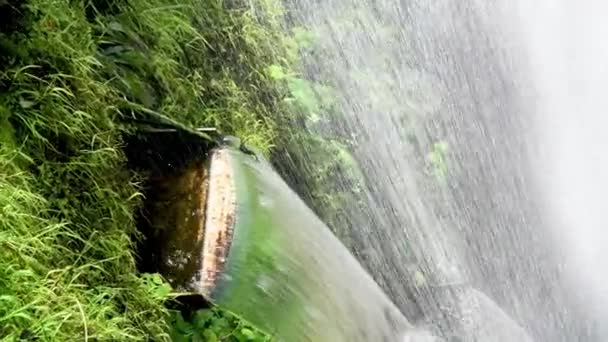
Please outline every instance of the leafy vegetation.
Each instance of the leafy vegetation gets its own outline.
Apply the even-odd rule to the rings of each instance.
[[[273,150],[275,164],[292,188],[296,190],[302,198],[342,240],[347,246],[351,247],[349,227],[346,221],[346,209],[358,207],[359,195],[365,185],[365,180],[357,161],[351,153],[354,146],[351,137],[328,128],[340,125],[341,115],[338,102],[339,96],[332,85],[311,80],[305,70],[292,69],[288,72],[279,66],[273,65],[267,71],[270,77],[283,85],[284,97],[283,103],[293,115],[277,119],[285,131],[277,138],[278,146]],[[293,31],[294,43],[290,46],[297,46],[298,54],[304,54],[317,48],[314,35],[297,26]]]
[[[438,182],[445,182],[448,174],[447,152],[449,151],[449,145],[445,142],[441,141],[433,144],[432,151],[428,153],[427,158],[429,166],[430,171]]]
[[[200,341],[215,342],[219,341],[236,342],[264,342],[271,341],[271,338],[263,334],[250,326],[244,325],[242,321],[236,317],[217,310],[197,310],[187,321],[179,311],[175,313],[172,319],[172,330],[171,332],[172,340],[177,342],[188,341]]]
[[[0,171],[0,340],[20,340],[54,341],[73,340],[118,341],[171,340],[267,341],[267,337],[228,314],[214,309],[197,312],[188,323],[164,306],[172,292],[158,275],[138,274],[133,247],[140,237],[135,227],[134,211],[140,206],[142,175],[129,170],[122,150],[123,134],[132,130],[128,121],[156,111],[190,126],[212,126],[239,137],[267,154],[276,142],[279,129],[297,105],[313,119],[320,107],[309,101],[311,89],[320,90],[300,79],[292,79],[286,88],[278,69],[288,75],[297,56],[297,51],[308,39],[304,30],[294,30],[293,36],[283,34],[281,5],[271,0],[255,1],[255,9],[239,1],[181,0],[117,0],[113,1],[18,0],[0,2]]]

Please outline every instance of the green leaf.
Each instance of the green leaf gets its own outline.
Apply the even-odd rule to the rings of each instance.
[[[208,322],[212,321],[213,318],[215,314],[212,310],[199,310],[194,313],[193,319],[194,325],[197,329],[204,330],[208,324]]]
[[[295,99],[297,103],[301,106],[304,111],[311,113],[318,112],[320,105],[315,92],[310,82],[304,79],[297,78],[289,79],[289,88],[292,95]]]
[[[215,332],[211,330],[207,330],[203,333],[203,337],[204,337],[206,342],[217,342],[218,340],[218,338]]]
[[[242,336],[248,339],[249,340],[255,340],[256,336],[256,334],[250,329],[246,328],[242,328],[240,332],[241,332]]]
[[[191,340],[190,336],[185,335],[180,333],[174,332],[172,332],[171,335],[171,341],[174,342],[190,342]]]
[[[193,327],[189,322],[185,321],[181,313],[179,311],[175,316],[175,321],[174,325],[178,331],[179,331],[183,333],[190,333],[194,330]]]
[[[155,291],[156,296],[161,298],[166,297],[172,292],[172,289],[170,285],[166,284],[162,284],[156,288]]]
[[[446,153],[449,149],[449,145],[446,142],[442,141],[434,144],[434,150],[442,153]]]
[[[267,68],[267,72],[272,79],[277,80],[282,80],[286,78],[287,76],[283,69],[280,65],[273,64]]]
[[[213,321],[213,326],[219,330],[231,330],[229,322],[224,318],[223,317],[219,317]]]

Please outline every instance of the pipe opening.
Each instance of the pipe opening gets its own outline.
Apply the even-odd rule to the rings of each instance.
[[[176,291],[194,294],[209,298],[219,279],[229,253],[236,213],[236,198],[233,172],[230,152],[228,148],[205,145],[180,137],[176,133],[161,137],[157,135],[128,141],[126,152],[132,168],[143,172],[147,177],[144,189],[145,200],[137,218],[139,230],[144,237],[137,248],[139,257],[138,267],[141,272],[160,273]],[[175,153],[186,148],[185,154]],[[159,153],[148,152],[159,149]],[[163,151],[174,151],[171,153],[160,153]],[[154,147],[150,143],[160,145]],[[166,145],[159,141],[164,140]]]

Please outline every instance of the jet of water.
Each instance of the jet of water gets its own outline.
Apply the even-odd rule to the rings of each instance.
[[[605,5],[590,0],[573,3],[550,1],[449,1],[445,0],[375,1],[336,0],[316,1],[291,0],[293,21],[312,30],[317,38],[315,53],[304,56],[310,78],[321,79],[334,88],[340,114],[339,119],[315,120],[301,128],[315,133],[347,137],[366,182],[360,205],[350,208],[341,239],[352,242],[349,246],[410,321],[430,327],[449,341],[605,341],[608,337],[598,328],[605,301],[602,249],[607,235],[600,230],[605,220],[602,214],[603,177],[608,169],[600,110],[608,98],[602,94],[601,82],[606,78],[607,45],[602,42],[608,27],[601,18]],[[336,175],[336,191],[352,187],[347,176]]]

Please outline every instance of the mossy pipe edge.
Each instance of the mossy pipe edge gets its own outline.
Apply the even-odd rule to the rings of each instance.
[[[349,252],[319,219],[287,185],[268,163],[259,156],[248,155],[236,148],[223,146],[211,151],[208,163],[209,185],[205,211],[204,241],[201,250],[190,251],[202,259],[200,268],[184,279],[194,279],[189,290],[197,291],[211,301],[235,313],[276,337],[280,341],[298,342],[303,341],[329,342],[352,341],[407,341],[407,337],[414,333],[414,329]]]
[[[208,298],[213,298],[213,291],[217,288],[218,278],[222,273],[231,245],[234,231],[237,198],[235,187],[234,168],[229,148],[222,148],[211,151],[209,164],[208,191],[205,214],[202,260],[201,294]]]

